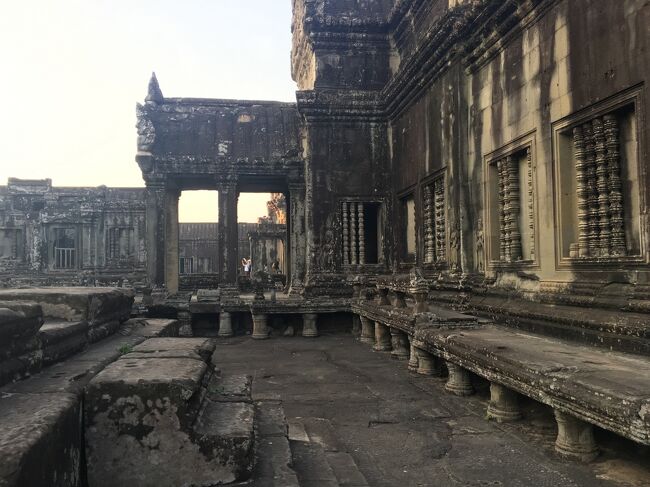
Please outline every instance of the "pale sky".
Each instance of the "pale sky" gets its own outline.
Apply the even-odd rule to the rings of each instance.
[[[8,177],[33,178],[51,178],[55,186],[143,186],[140,170],[134,160],[136,150],[135,103],[144,99],[151,72],[156,71],[164,96],[230,98],[295,101],[295,85],[290,76],[291,20],[291,0],[3,0],[0,4],[0,89],[3,113],[0,119],[0,184],[5,184]],[[216,221],[216,193],[184,193],[181,202],[181,221]],[[266,194],[240,197],[239,221],[254,221],[265,213]]]

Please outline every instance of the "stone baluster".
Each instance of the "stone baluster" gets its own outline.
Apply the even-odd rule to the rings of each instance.
[[[526,151],[527,167],[528,200],[528,222],[530,234],[530,255],[525,257],[531,260],[535,260],[536,256],[535,231],[535,212],[534,208],[535,200],[533,177],[533,169],[531,148],[529,146]]]
[[[406,334],[400,330],[394,328],[390,328],[392,350],[391,352],[391,356],[396,359],[401,360],[407,360],[409,357],[408,340]]]
[[[474,390],[471,381],[471,377],[469,371],[460,366],[447,361],[447,365],[449,376],[445,388],[448,391],[459,396],[468,396],[473,394]]]
[[[342,207],[342,222],[343,244],[343,264],[347,266],[350,262],[350,256],[349,233],[348,206],[348,202],[343,202]]]
[[[598,222],[598,196],[596,184],[596,175],[595,158],[593,132],[591,124],[582,125],[585,144],[585,162],[587,178],[587,189],[588,193],[587,198],[589,210],[589,237],[588,245],[590,257],[597,256],[598,252],[599,227]]]
[[[361,335],[359,341],[363,343],[374,343],[375,337],[374,323],[368,318],[360,315],[361,325]]]
[[[265,339],[269,338],[270,333],[270,329],[268,325],[268,314],[255,313],[252,315],[253,321],[253,328],[252,339]]]
[[[573,132],[574,152],[576,172],[577,194],[578,201],[577,205],[578,223],[578,245],[580,257],[589,257],[589,219],[588,186],[585,158],[585,144],[583,131],[581,127],[576,127]]]
[[[607,257],[610,253],[610,245],[611,237],[609,215],[609,188],[605,138],[602,120],[597,118],[592,121],[595,146],[596,175],[597,181],[598,203],[599,238],[598,243],[598,255]]]
[[[435,246],[434,225],[433,190],[431,185],[424,186],[424,229],[425,251],[425,262],[432,263],[435,261]]]
[[[318,333],[317,322],[318,315],[314,313],[307,313],[303,315],[303,327],[302,336],[310,338],[318,337]]]
[[[607,149],[607,163],[609,170],[609,188],[611,236],[611,248],[610,252],[612,256],[623,256],[627,254],[624,224],[624,213],[622,188],[620,171],[619,134],[619,130],[618,123],[614,115],[608,115],[604,117],[606,145]]]
[[[505,196],[506,192],[506,186],[504,170],[504,161],[500,159],[497,163],[498,187],[499,223],[499,260],[503,262],[506,258],[507,241],[506,240],[506,200]]]
[[[516,392],[492,381],[490,388],[491,396],[487,411],[488,418],[501,422],[515,421],[521,418],[521,411],[519,405],[519,397]]]
[[[391,337],[390,331],[389,327],[385,325],[375,321],[375,344],[373,348],[374,351],[383,352],[388,352],[392,350]]]
[[[362,265],[366,263],[365,246],[365,222],[364,215],[365,217],[364,207],[364,203],[357,203],[358,219],[358,231],[359,263]]]
[[[444,177],[439,177],[434,183],[434,193],[435,223],[434,227],[435,235],[435,261],[442,262],[446,261],[446,214]]]
[[[518,261],[522,259],[521,235],[520,224],[520,212],[521,210],[520,195],[519,170],[517,158],[508,155],[507,160],[509,183],[509,207],[510,229],[510,261]]]
[[[409,342],[410,351],[408,365],[408,370],[412,372],[417,372],[419,365],[419,361],[418,350],[413,343],[412,336]]]
[[[219,325],[218,336],[224,338],[233,336],[232,319],[231,313],[223,311],[220,312],[219,319]]]
[[[558,433],[555,445],[556,451],[562,456],[567,458],[584,462],[589,462],[595,459],[598,455],[599,451],[594,438],[592,425],[556,409],[555,408],[554,413],[558,428]]]
[[[357,213],[355,210],[355,203],[350,203],[350,235],[351,245],[350,243],[351,261],[352,265],[358,265],[358,234],[357,217]]]

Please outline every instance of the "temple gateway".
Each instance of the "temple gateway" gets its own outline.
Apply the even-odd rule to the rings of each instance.
[[[297,84],[296,103],[167,97],[154,73],[143,101],[137,105],[137,155],[146,188],[55,188],[49,180],[10,180],[0,194],[0,330],[0,486],[344,486],[477,485],[650,486],[650,341],[649,154],[650,3],[638,0],[293,0],[292,76]],[[218,224],[179,224],[179,195],[192,189],[217,191]],[[238,221],[238,195],[248,192],[270,193],[269,215],[255,225]]]

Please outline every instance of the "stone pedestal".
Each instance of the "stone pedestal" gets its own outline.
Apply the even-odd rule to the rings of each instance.
[[[407,335],[403,332],[395,328],[391,328],[390,331],[391,335],[391,339],[392,349],[391,356],[396,359],[401,360],[408,360],[409,356],[408,342]]]
[[[234,333],[232,327],[232,317],[230,313],[221,311],[219,319],[219,326],[218,337],[232,337]]]
[[[459,396],[468,396],[473,394],[474,390],[471,383],[470,372],[463,368],[450,362],[447,362],[447,367],[449,372],[449,376],[445,388],[447,391]]]
[[[390,330],[388,326],[375,322],[375,342],[373,350],[381,352],[387,352],[392,350]]]
[[[556,409],[554,412],[558,427],[558,434],[555,445],[556,451],[563,457],[583,462],[589,462],[593,460],[597,457],[599,452],[594,438],[592,425]]]
[[[490,386],[491,397],[487,412],[488,419],[493,419],[499,422],[504,422],[515,421],[521,419],[521,412],[518,399],[518,394],[514,391],[505,387],[500,384],[492,382]]]
[[[375,340],[375,334],[374,323],[369,319],[365,317],[361,316],[360,318],[361,322],[361,335],[359,339],[362,343],[369,343],[374,344]]]
[[[264,314],[253,314],[253,330],[252,339],[268,339],[270,332],[268,325],[268,315]]]
[[[302,337],[318,337],[317,321],[318,315],[316,314],[311,313],[303,315],[303,326]]]
[[[408,370],[412,372],[417,372],[419,365],[419,357],[417,348],[413,345],[412,341],[411,339],[410,346],[410,352],[408,366]]]

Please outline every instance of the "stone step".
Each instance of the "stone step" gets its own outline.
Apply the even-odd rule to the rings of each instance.
[[[367,481],[357,466],[353,458],[341,445],[336,436],[334,427],[329,420],[321,418],[307,418],[303,421],[305,430],[311,442],[320,444],[324,449],[326,458],[341,487],[363,487],[368,486]]]
[[[255,405],[256,415],[255,419],[257,430],[257,457],[251,482],[247,485],[258,487],[300,487],[296,473],[292,467],[293,461],[288,436],[287,422],[282,405],[280,401],[257,401]]]
[[[299,478],[302,486],[314,486],[367,487],[368,483],[356,464],[352,456],[342,448],[336,436],[335,431],[329,420],[321,418],[293,418],[289,423],[289,435]]]

